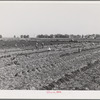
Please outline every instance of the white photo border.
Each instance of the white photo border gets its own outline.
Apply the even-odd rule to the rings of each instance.
[[[58,94],[57,91],[53,90],[47,91],[49,90],[0,90],[0,99],[100,99],[100,91],[87,91],[89,90],[85,91],[75,91],[69,90],[71,91],[65,90],[67,91],[63,90],[58,90]],[[0,1],[0,3],[86,3],[86,4],[90,3],[97,4],[95,3],[100,3],[100,1]]]

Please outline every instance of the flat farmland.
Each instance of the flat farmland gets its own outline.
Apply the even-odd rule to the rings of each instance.
[[[100,79],[99,75],[100,71],[100,43],[92,41],[92,42],[83,41],[81,42],[74,42],[53,40],[33,40],[29,39],[25,40],[20,40],[7,39],[3,40],[0,40],[0,89],[3,90],[99,90],[100,88],[100,83],[99,85]],[[36,48],[36,43],[38,43],[38,48]],[[45,43],[42,47],[41,43]]]

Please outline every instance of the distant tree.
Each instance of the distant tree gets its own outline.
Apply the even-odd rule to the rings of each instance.
[[[37,35],[37,38],[69,38],[69,35],[65,34],[66,35],[58,34],[55,35],[51,34],[50,35],[44,34],[46,35],[40,34],[42,35]]]
[[[37,38],[52,38],[54,36],[50,35],[44,34],[46,35],[40,34],[42,35],[37,35]]]
[[[82,35],[82,39],[83,38],[86,36]]]
[[[69,35],[67,34],[65,34],[65,38],[69,38]]]
[[[0,38],[2,38],[2,35],[0,35]]]
[[[96,40],[98,37],[100,40],[100,35],[98,34],[96,34],[95,36]]]
[[[53,34],[50,34],[48,38],[53,38]]]
[[[64,34],[57,34],[56,33],[55,38],[69,38],[69,35],[67,34],[62,35]]]
[[[25,35],[22,37],[26,38],[26,35]]]
[[[14,37],[15,38],[16,38],[15,34]]]
[[[42,34],[38,35],[35,37],[40,38],[44,38],[44,35]]]
[[[56,33],[55,38],[61,38],[61,34],[57,34]]]
[[[27,35],[27,38],[29,38],[29,35]]]
[[[65,34],[54,34],[56,35],[51,34],[49,35],[45,34],[41,34],[36,36],[38,38],[64,38],[77,39],[84,37],[80,35],[76,35],[72,34],[71,35]]]
[[[49,38],[49,35],[45,34],[47,35],[44,35],[44,38]]]
[[[29,38],[29,35],[21,35],[20,38]]]
[[[20,38],[23,38],[23,35],[20,35]]]

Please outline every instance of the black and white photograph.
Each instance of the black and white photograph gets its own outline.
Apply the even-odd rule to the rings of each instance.
[[[63,2],[59,1],[53,2],[48,1],[48,2],[43,1],[43,2],[38,1],[36,2],[6,2],[0,1],[0,90],[38,90],[36,91],[45,90],[53,90],[60,93],[62,90],[73,91],[77,91],[75,90],[81,91],[100,90],[100,2],[87,2],[83,3],[79,2]]]

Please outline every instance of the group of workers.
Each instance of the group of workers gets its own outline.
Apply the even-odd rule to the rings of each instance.
[[[35,47],[38,51],[41,47],[42,50],[44,47],[44,43],[43,42],[41,43],[36,42]],[[48,48],[49,52],[51,49],[49,46]]]

